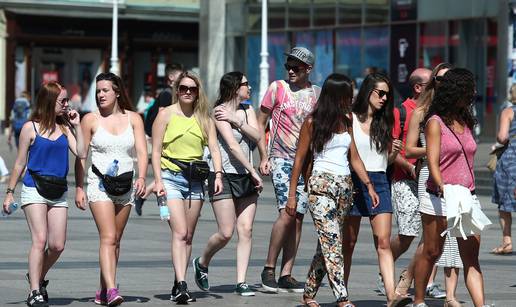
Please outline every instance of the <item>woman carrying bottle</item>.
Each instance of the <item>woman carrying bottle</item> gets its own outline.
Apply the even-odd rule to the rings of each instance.
[[[172,258],[175,274],[174,284],[172,289],[171,298],[179,304],[183,304],[194,299],[188,290],[185,278],[188,264],[191,254],[193,236],[204,198],[204,181],[188,178],[189,170],[182,171],[180,165],[187,165],[191,162],[202,160],[205,146],[208,146],[213,162],[214,173],[218,174],[222,172],[220,152],[218,148],[216,129],[212,119],[210,119],[208,102],[202,87],[201,80],[190,72],[184,72],[177,78],[172,104],[159,112],[153,125],[152,134],[152,163],[155,180],[155,191],[158,197],[165,195],[170,213],[170,219],[169,223],[172,233],[171,245],[172,249]],[[219,174],[213,181],[214,196],[222,192],[222,182]]]
[[[250,98],[250,88],[247,78],[240,72],[228,72],[220,79],[219,97],[215,103],[214,115],[217,131],[218,143],[221,153],[223,172],[214,173],[213,163],[209,163],[211,171],[208,181],[210,199],[218,226],[218,232],[210,237],[201,257],[193,259],[194,276],[196,283],[200,289],[205,291],[209,290],[208,273],[208,266],[213,256],[229,242],[236,226],[238,235],[237,252],[237,280],[235,291],[240,296],[254,296],[254,292],[249,287],[246,281],[246,274],[252,246],[252,230],[256,209],[258,195],[257,191],[262,189],[262,180],[254,168],[252,162],[252,150],[261,138],[261,134],[258,128],[255,112],[251,106],[242,104],[246,100]],[[213,195],[214,181],[216,177],[222,177],[223,187],[223,192],[217,195]],[[241,186],[246,191],[236,191],[230,186],[230,182],[242,182]]]
[[[120,242],[131,211],[131,205],[134,205],[134,195],[142,195],[145,190],[145,178],[147,170],[147,156],[146,143],[142,119],[133,109],[121,78],[112,73],[101,73],[96,78],[96,100],[98,111],[86,114],[82,121],[82,128],[86,142],[91,150],[91,156],[92,167],[89,168],[87,177],[88,187],[85,195],[83,187],[85,159],[77,159],[75,164],[77,185],[76,192],[76,206],[85,211],[87,200],[99,233],[100,241],[99,257],[100,267],[100,287],[95,296],[95,304],[120,305],[124,301],[116,286],[116,272],[120,251]],[[133,188],[131,177],[128,190],[121,195],[114,195],[109,193],[105,183],[101,178],[98,173],[105,175],[117,164],[118,174],[108,174],[114,176],[134,171],[133,152],[136,151],[138,173]]]
[[[66,177],[68,173],[68,160],[69,150],[80,159],[85,157],[85,150],[83,134],[80,128],[79,114],[75,111],[69,111],[67,92],[58,82],[50,82],[41,86],[38,93],[34,110],[29,120],[23,126],[20,133],[19,147],[15,163],[12,171],[3,205],[3,211],[8,212],[9,204],[15,201],[13,195],[18,179],[27,167],[23,180],[21,195],[21,205],[25,214],[31,235],[32,243],[28,257],[29,271],[27,275],[30,285],[30,291],[27,301],[27,306],[48,306],[48,297],[47,290],[48,280],[44,279],[47,273],[62,253],[66,241],[67,213],[68,205],[66,201],[67,196]],[[55,195],[50,199],[44,195],[44,188],[36,188],[36,180],[37,176],[53,176],[65,180],[61,195]]]
[[[460,185],[470,190],[472,199],[476,199],[473,169],[474,156],[477,146],[472,133],[473,128],[476,122],[472,114],[471,108],[475,95],[475,77],[469,70],[458,68],[454,68],[445,73],[439,80],[438,88],[422,124],[425,128],[426,152],[430,177],[427,182],[427,191],[429,195],[429,200],[420,202],[420,209],[423,227],[423,250],[420,257],[417,257],[415,265],[415,288],[414,307],[421,307],[427,306],[424,301],[426,287],[431,270],[443,249],[445,238],[440,235],[447,229],[447,206],[443,197],[444,184]],[[476,307],[484,306],[484,291],[483,278],[478,259],[480,243],[480,235],[468,235],[467,239],[457,238],[458,247],[464,268],[464,276],[468,290]]]
[[[331,288],[337,300],[338,306],[350,307],[354,306],[349,300],[344,278],[344,265],[342,251],[342,235],[344,227],[344,221],[353,202],[353,185],[349,165],[350,164],[360,179],[368,189],[368,194],[372,200],[373,206],[378,205],[379,199],[369,178],[357,151],[353,137],[353,130],[351,121],[349,117],[353,92],[352,82],[347,76],[335,73],[328,76],[322,87],[321,93],[314,111],[304,122],[302,126],[290,184],[290,191],[294,191],[304,167],[307,172],[303,174],[308,178],[309,208],[312,215],[318,236],[317,248],[310,267],[303,297],[303,303],[307,306],[320,306],[314,299],[321,284],[323,277],[327,273]],[[289,215],[295,216],[297,204],[295,194],[291,193],[288,197],[286,209]],[[310,174],[305,161],[313,156],[313,166]]]
[[[364,80],[352,108],[353,113],[353,133],[358,153],[363,162],[375,191],[379,197],[379,205],[374,205],[368,193],[369,187],[362,183],[354,173],[352,173],[353,183],[357,191],[344,234],[344,250],[345,276],[346,286],[349,276],[353,252],[360,228],[361,217],[368,217],[372,228],[375,247],[377,252],[381,275],[383,276],[385,287],[388,307],[403,306],[411,302],[410,298],[402,296],[396,294],[394,284],[394,262],[390,244],[392,217],[391,191],[386,172],[388,163],[393,162],[401,147],[401,140],[393,140],[391,135],[394,121],[393,114],[393,95],[392,86],[389,79],[383,74],[374,73],[367,76]]]

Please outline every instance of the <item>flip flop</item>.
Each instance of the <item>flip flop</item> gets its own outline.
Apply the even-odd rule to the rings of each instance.
[[[507,244],[503,244],[495,248],[491,251],[492,254],[497,255],[505,255],[512,254],[513,252],[512,247],[512,243],[505,243]]]

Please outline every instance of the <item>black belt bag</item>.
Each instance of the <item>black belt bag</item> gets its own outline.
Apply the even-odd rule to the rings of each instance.
[[[98,176],[101,180],[105,190],[107,194],[115,196],[120,196],[125,194],[131,190],[132,186],[133,175],[133,171],[126,172],[120,175],[116,176],[105,175],[100,172],[96,166],[92,163],[92,170],[94,174]]]
[[[235,198],[239,198],[246,197],[252,194],[257,192],[255,185],[252,179],[251,174],[238,174],[226,173],[223,175],[227,178],[232,196]]]
[[[29,169],[28,171],[32,178],[35,184],[38,193],[45,198],[51,200],[56,200],[62,197],[67,190],[67,182],[66,177],[61,177],[46,175],[41,175]]]
[[[210,170],[209,166],[207,162],[202,160],[190,161],[182,161],[169,157],[161,156],[176,165],[181,169],[183,175],[187,180],[192,181],[203,181],[207,179],[209,174]]]

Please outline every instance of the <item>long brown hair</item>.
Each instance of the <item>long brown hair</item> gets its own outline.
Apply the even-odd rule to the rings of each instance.
[[[436,78],[438,74],[441,70],[447,69],[451,69],[454,67],[449,63],[443,62],[434,67],[431,74],[429,83],[428,83],[420,97],[421,106],[423,106],[425,113],[428,112],[428,109],[433,99],[435,92],[435,91],[437,84]]]
[[[174,85],[174,91],[175,95],[173,96],[172,103],[173,104],[179,103],[179,85],[182,79],[187,78],[193,80],[198,88],[198,93],[196,101],[193,104],[194,116],[197,121],[201,127],[202,133],[206,141],[208,139],[208,135],[210,118],[209,105],[208,99],[204,91],[200,78],[190,72],[186,71],[179,75]]]
[[[117,103],[122,113],[125,113],[125,110],[134,111],[134,108],[128,95],[123,82],[120,77],[110,72],[105,73],[100,73],[96,78],[96,82],[102,81],[104,80],[112,82],[112,87],[114,91],[117,95]],[[99,96],[95,95],[96,102],[98,108],[99,104],[98,97]]]
[[[42,134],[48,131],[52,134],[55,130],[56,123],[62,131],[64,126],[67,122],[64,116],[56,116],[55,110],[58,96],[64,88],[58,83],[54,81],[43,84],[38,92],[34,109],[29,120],[39,123],[39,129]]]

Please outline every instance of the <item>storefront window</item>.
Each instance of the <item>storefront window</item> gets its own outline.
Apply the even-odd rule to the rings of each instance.
[[[365,23],[387,23],[389,20],[389,0],[365,0]]]
[[[419,63],[418,67],[434,67],[438,64],[444,62],[446,59],[446,36],[445,32],[446,23],[442,22],[434,22],[430,23],[424,23],[420,25],[420,50],[419,54],[420,56]]]
[[[336,30],[336,64],[335,71],[341,73],[345,74],[354,79],[361,77],[361,32],[360,28],[349,28],[349,29]]]
[[[347,24],[362,24],[362,0],[338,0],[338,23],[342,25]]]
[[[288,28],[301,28],[310,27],[310,0],[289,0],[288,17]]]
[[[335,6],[336,0],[314,0],[313,14],[313,18],[314,26],[335,26],[335,21],[336,13]]]
[[[381,71],[388,72],[389,50],[389,34],[388,27],[369,27],[364,29],[364,61],[363,66],[364,68],[371,67],[376,67]]]
[[[334,44],[333,39],[333,31],[320,31],[315,33],[316,38],[315,51],[315,66],[312,75],[311,79],[315,84],[322,85],[327,76],[333,72],[334,52],[333,48]]]

